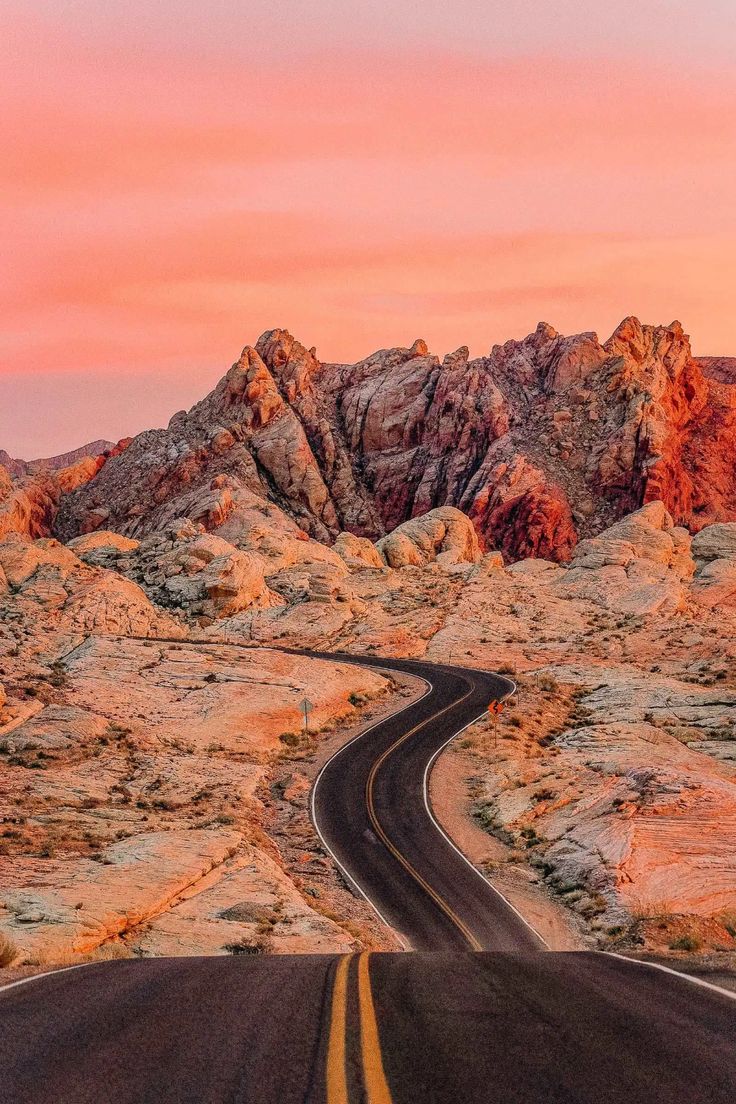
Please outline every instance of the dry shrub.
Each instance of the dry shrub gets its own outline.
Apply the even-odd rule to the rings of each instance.
[[[16,946],[10,937],[0,932],[0,967],[6,967],[11,965],[18,956],[19,952]]]
[[[658,899],[636,898],[630,906],[631,915],[637,920],[656,920],[666,922],[670,922],[678,915],[671,901],[664,899]]]

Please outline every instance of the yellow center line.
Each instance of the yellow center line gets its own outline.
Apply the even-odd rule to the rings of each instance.
[[[370,982],[369,966],[370,952],[363,952],[358,959],[358,992],[361,1050],[361,1057],[368,1104],[394,1104],[385,1075],[378,1029]],[[326,1068],[326,1104],[350,1104],[347,1079],[346,1053],[348,984],[350,964],[355,955],[349,954],[340,957],[334,978]],[[390,852],[435,902],[461,932],[474,950],[481,950],[481,944],[447,902],[433,889],[390,840],[379,822],[375,811],[373,791],[377,772],[391,753],[424,726],[465,701],[473,692],[472,686],[466,694],[426,720],[419,723],[388,747],[372,766],[366,785],[366,799],[370,820],[377,834]]]
[[[392,1104],[392,1097],[384,1072],[378,1029],[371,989],[369,971],[369,953],[365,952],[360,955],[358,962],[358,987],[361,1039],[361,1052],[365,1087],[368,1104]]]
[[[482,950],[481,944],[451,907],[428,883],[391,841],[379,822],[375,809],[373,791],[377,772],[391,753],[425,725],[435,720],[467,699],[475,691],[472,686],[465,695],[429,718],[415,726],[386,749],[373,765],[369,774],[366,786],[366,802],[371,822],[378,836],[391,853],[461,932],[473,950],[478,951]]]
[[[346,1068],[347,987],[349,966],[354,955],[345,955],[340,958],[336,971],[333,989],[329,1039],[327,1056],[326,1089],[327,1104],[349,1104]]]

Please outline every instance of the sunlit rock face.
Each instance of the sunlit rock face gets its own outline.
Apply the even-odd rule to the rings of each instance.
[[[440,360],[419,340],[410,347],[381,350],[354,365],[323,363],[285,330],[270,330],[244,352],[214,390],[191,410],[174,415],[167,429],[145,432],[77,488],[72,474],[65,475],[59,507],[46,512],[63,540],[102,528],[138,538],[185,516],[240,546],[240,537],[254,524],[253,511],[265,508],[286,527],[331,544],[342,530],[374,541],[407,520],[442,506],[456,506],[471,517],[481,542],[512,560],[532,556],[566,562],[579,538],[592,537],[627,512],[660,499],[677,524],[696,530],[709,523],[736,520],[736,480],[731,459],[736,439],[736,385],[729,361],[696,360],[680,323],[655,328],[628,317],[604,344],[592,332],[565,338],[544,322],[529,337],[494,347],[488,355],[470,360],[464,346]]]

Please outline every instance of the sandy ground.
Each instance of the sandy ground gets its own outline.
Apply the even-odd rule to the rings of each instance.
[[[268,795],[262,792],[261,797],[269,812],[266,829],[279,848],[282,862],[290,877],[310,895],[317,894],[312,906],[331,918],[337,918],[368,950],[401,950],[401,943],[395,935],[376,915],[372,908],[346,881],[318,838],[310,819],[311,789],[323,765],[344,745],[373,725],[410,704],[425,693],[425,685],[421,680],[396,672],[390,672],[395,691],[362,709],[359,718],[352,726],[342,727],[331,736],[323,737],[312,753],[305,756],[298,752],[292,757],[279,763],[272,771]]]
[[[551,949],[561,951],[587,949],[581,932],[570,912],[549,896],[544,887],[536,882],[536,876],[527,865],[519,861],[512,847],[491,836],[476,823],[472,816],[472,798],[468,788],[468,780],[477,764],[459,747],[451,745],[436,761],[430,779],[430,800],[434,814],[450,838],[542,937]]]

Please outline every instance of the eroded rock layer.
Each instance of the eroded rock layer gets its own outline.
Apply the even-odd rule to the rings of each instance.
[[[278,510],[310,536],[330,544],[342,530],[375,540],[405,521],[439,506],[457,506],[471,517],[482,543],[513,559],[534,556],[566,561],[579,538],[592,536],[622,515],[650,501],[661,499],[677,524],[696,530],[709,523],[736,519],[736,386],[730,360],[695,359],[680,323],[655,328],[628,317],[603,345],[592,332],[565,338],[545,323],[523,341],[511,341],[472,361],[464,347],[440,361],[418,340],[410,348],[382,350],[353,365],[323,363],[285,330],[271,330],[244,353],[212,392],[188,412],[176,413],[166,430],[143,432],[121,455],[110,457],[95,476],[63,496],[54,525],[63,540],[102,528],[139,538],[185,516],[239,545],[238,535],[252,524],[253,510]]]

